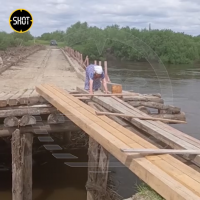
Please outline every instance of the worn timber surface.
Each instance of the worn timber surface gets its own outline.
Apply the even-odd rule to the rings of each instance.
[[[17,91],[19,92],[12,97],[19,98],[22,94],[30,95],[30,94],[34,95],[33,91],[31,92],[35,87],[35,85],[43,83],[52,83],[57,85],[60,87],[71,90],[76,88],[77,85],[82,86],[84,82],[80,79],[79,79],[75,71],[71,67],[60,49],[46,48],[48,49],[38,51],[33,54],[17,64],[17,66],[13,66],[1,74],[0,75],[0,93],[4,92],[9,93]]]
[[[65,91],[57,87],[48,85],[41,85],[36,88],[37,92],[47,100],[59,110],[94,139],[133,172],[167,200],[179,200],[200,199],[200,173],[191,168],[173,157],[169,155],[143,156],[139,154],[132,154],[123,152],[119,149],[130,148],[146,148],[157,149],[157,147],[146,141],[133,132],[127,129],[105,116],[97,116],[94,109],[82,102]],[[107,99],[111,97],[103,97]]]

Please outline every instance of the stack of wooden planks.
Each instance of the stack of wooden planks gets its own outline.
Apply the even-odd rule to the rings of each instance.
[[[175,106],[167,105],[164,104],[164,100],[161,98],[161,94],[139,94],[139,96],[125,96],[121,99],[129,104],[134,107],[153,117],[157,118],[161,118],[168,119],[177,120],[186,121],[186,117],[184,112],[181,111],[181,109]],[[151,111],[150,109],[153,109],[157,111],[156,113]]]
[[[155,146],[143,139],[133,132],[127,129],[105,116],[98,116],[95,114],[95,110],[63,90],[53,86],[47,85],[41,85],[35,88],[37,92],[71,120],[101,145],[140,178],[167,200],[200,200],[200,173],[191,168],[169,155],[143,156],[139,154],[122,152],[120,149],[128,149],[132,148],[139,149],[145,148],[158,149]],[[97,98],[106,99],[110,104],[111,97],[99,97]],[[124,105],[123,108],[127,113],[130,108]]]

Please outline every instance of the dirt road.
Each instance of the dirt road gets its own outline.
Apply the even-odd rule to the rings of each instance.
[[[48,49],[38,51],[23,61],[17,64],[17,66],[13,66],[0,75],[0,92],[7,91],[16,91],[28,89],[34,89],[36,85],[43,83],[47,83],[54,84],[65,89],[70,90],[76,89],[76,86],[83,87],[83,81],[78,78],[76,74],[71,68],[68,62],[62,53],[60,49],[56,49],[46,48]]]

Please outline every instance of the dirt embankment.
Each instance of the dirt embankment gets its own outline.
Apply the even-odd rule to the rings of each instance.
[[[42,45],[31,45],[33,46],[23,47],[24,46],[14,47],[10,48],[5,51],[0,51],[0,61],[1,59],[0,66],[0,73],[4,72],[7,69],[13,65],[15,65],[20,61],[32,54],[39,50],[46,48]]]

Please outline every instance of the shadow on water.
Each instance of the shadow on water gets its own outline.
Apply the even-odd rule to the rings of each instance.
[[[41,153],[40,156],[34,164],[33,171],[33,200],[53,200],[57,199],[62,200],[81,200],[86,199],[86,193],[85,186],[87,179],[87,168],[73,168],[66,165],[64,163],[66,160],[56,159],[48,152],[44,153]],[[11,170],[5,171],[0,171],[0,199],[8,200],[12,200],[12,195],[11,191],[12,183]],[[71,154],[76,156],[79,158],[75,160],[67,159],[67,163],[68,162],[87,162],[87,150],[76,150],[74,151],[70,151]],[[42,159],[42,161],[38,159]],[[39,162],[39,164],[36,163]]]

